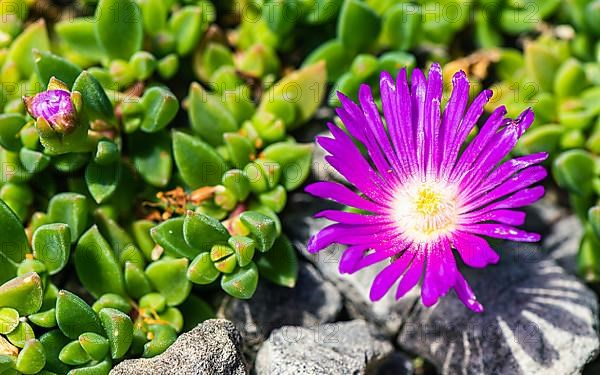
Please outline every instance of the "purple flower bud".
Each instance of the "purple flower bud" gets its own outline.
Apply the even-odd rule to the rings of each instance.
[[[62,133],[69,133],[75,128],[76,122],[76,112],[71,99],[71,95],[68,91],[57,89],[53,89],[38,94],[33,97],[24,97],[23,99],[28,112],[32,116],[37,119],[41,117],[48,123],[53,130]]]

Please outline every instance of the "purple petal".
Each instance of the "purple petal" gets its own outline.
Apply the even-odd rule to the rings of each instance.
[[[379,215],[365,215],[357,213],[351,212],[342,211],[334,210],[324,210],[314,215],[315,218],[324,218],[344,224],[388,224],[392,222],[389,216]]]
[[[392,167],[397,172],[402,171],[402,168],[395,152],[391,144],[382,122],[379,110],[376,105],[369,86],[364,84],[360,86],[359,95],[359,100],[363,110],[366,120],[366,125],[370,128],[367,132],[367,139],[369,139],[371,143],[388,162],[387,165]]]
[[[470,84],[465,72],[461,70],[455,73],[452,79],[453,87],[452,93],[443,113],[440,134],[440,143],[439,152],[441,156],[441,163],[440,172],[453,162],[450,148],[456,135],[460,123],[468,102]]]
[[[414,258],[414,253],[409,252],[405,252],[400,258],[395,260],[388,266],[381,271],[375,278],[370,290],[370,299],[373,301],[377,301],[381,299],[397,281],[400,276],[405,272],[408,265]]]
[[[469,225],[465,225],[461,226],[461,229],[473,233],[490,237],[503,239],[522,242],[538,242],[541,238],[540,234],[527,232],[508,225],[500,224],[473,224]]]
[[[357,245],[355,246],[349,246],[343,253],[340,259],[339,264],[339,270],[340,274],[351,274],[357,271],[358,269],[356,266],[359,260],[364,257],[364,252],[368,250],[368,246],[362,245]]]
[[[473,311],[477,313],[482,313],[484,310],[483,306],[478,302],[476,297],[474,293],[460,272],[456,272],[456,282],[454,286],[454,289],[458,297],[464,305]]]
[[[487,120],[477,135],[462,154],[456,165],[457,175],[463,175],[468,170],[472,170],[472,165],[489,143],[499,128],[502,124],[507,111],[505,107],[502,106],[495,109],[494,111]],[[461,187],[467,185],[470,181],[475,179],[480,180],[480,178],[476,178],[473,173],[468,173],[465,179],[461,183]]]
[[[318,144],[331,154],[325,157],[326,161],[364,194],[379,203],[383,203],[389,201],[391,197],[389,192],[391,187],[383,178],[374,171],[351,140],[348,135],[331,123],[329,127],[336,139],[322,137],[317,138]],[[385,185],[386,189],[380,187]]]
[[[384,208],[371,201],[361,197],[345,186],[337,182],[324,181],[318,182],[308,185],[305,189],[306,192],[315,196],[325,199],[329,199],[341,204],[357,208],[363,210],[382,214],[386,212]]]
[[[544,186],[535,186],[535,187],[524,189],[510,196],[482,208],[476,211],[473,211],[474,214],[479,214],[494,210],[501,209],[514,208],[523,207],[533,203],[541,198],[544,194]],[[461,209],[461,214],[464,214],[468,212],[467,210]]]
[[[423,285],[421,291],[421,296],[423,304],[428,307],[434,305],[440,297],[446,294],[452,287],[455,281],[455,276],[457,272],[456,264],[449,244],[447,240],[444,240],[430,245],[427,254],[426,266]]]
[[[483,238],[461,231],[457,231],[453,234],[452,243],[453,247],[457,250],[465,264],[471,267],[480,268],[487,266],[489,264],[496,264],[499,260],[499,256],[489,245]]]
[[[411,81],[412,114],[412,121],[415,134],[415,140],[417,156],[417,169],[419,172],[419,176],[424,176],[425,162],[425,148],[424,115],[426,90],[426,79],[421,70],[415,68],[412,72]]]
[[[476,211],[466,214],[460,216],[459,223],[463,224],[480,223],[480,222],[493,221],[500,223],[505,224],[516,226],[522,225],[525,221],[526,215],[524,212],[520,211],[508,210],[501,210],[488,211],[482,212]]]
[[[430,68],[428,75],[427,88],[425,99],[423,128],[424,136],[424,144],[425,160],[426,166],[425,171],[427,175],[436,176],[439,163],[437,157],[436,148],[439,142],[440,112],[440,105],[442,94],[443,83],[442,78],[441,68],[439,64],[433,63]]]
[[[491,191],[489,192],[482,192],[483,194],[480,198],[471,200],[470,202],[466,202],[464,205],[465,210],[472,210],[485,205],[507,195],[511,194],[514,192],[519,191],[536,183],[542,180],[547,176],[547,172],[545,168],[541,166],[532,166],[520,172],[513,177]]]
[[[547,159],[548,153],[543,152],[508,160],[495,169],[481,182],[481,180],[472,180],[470,184],[462,190],[461,195],[465,196],[464,200],[469,201],[473,198],[486,192],[489,191],[502,183],[521,170],[533,165],[537,164]]]
[[[497,133],[495,133],[489,143],[489,146],[480,155],[473,164],[474,168],[467,171],[460,171],[457,169],[453,170],[451,179],[454,181],[461,181],[465,176],[465,174],[470,174],[471,178],[482,179],[513,149],[524,130],[531,124],[526,121],[533,121],[533,116],[528,115],[532,110],[526,110],[521,114],[517,120],[509,120],[508,124]]]
[[[407,136],[404,134],[407,132],[406,125],[406,121],[400,118],[402,109],[398,104],[396,99],[398,95],[393,79],[389,73],[384,71],[380,77],[380,88],[383,111],[387,126],[394,149],[395,155],[403,155],[400,158],[396,157],[399,164],[399,176],[404,177],[411,175],[412,170],[410,160],[414,150],[409,146]],[[405,67],[399,74],[406,74]],[[408,90],[405,81],[403,86]]]
[[[408,292],[417,284],[421,277],[423,272],[423,266],[424,260],[423,249],[421,249],[417,246],[415,254],[415,257],[400,281],[396,293],[396,299],[400,299],[402,297]]]
[[[445,178],[450,174],[449,172],[454,169],[454,165],[461,147],[468,135],[476,124],[484,109],[484,107],[492,96],[491,90],[484,90],[479,94],[471,104],[459,125],[456,129],[456,135],[452,140],[448,147],[448,152],[446,157],[444,166],[442,169],[442,174]]]
[[[349,116],[340,117],[350,134],[357,134],[359,139],[365,146],[368,154],[380,175],[388,177],[391,180],[398,180],[393,170],[387,160],[384,154],[378,145],[372,130],[368,125],[369,121],[363,111],[354,102],[340,94],[340,98],[344,97],[343,105]],[[338,114],[343,114],[343,111],[338,111]],[[366,95],[363,91],[362,95]]]

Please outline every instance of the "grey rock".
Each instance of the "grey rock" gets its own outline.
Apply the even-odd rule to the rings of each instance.
[[[581,240],[583,236],[583,227],[579,219],[573,215],[562,217],[551,226],[550,226],[548,234],[544,237],[542,245],[543,249],[560,265],[570,273],[577,274],[577,256]]]
[[[428,359],[444,374],[572,374],[579,373],[584,365],[597,355],[599,345],[597,331],[598,303],[595,294],[575,277],[568,274],[552,260],[542,254],[538,246],[513,243],[507,243],[500,246],[495,246],[501,257],[499,264],[485,269],[464,269],[464,274],[487,311],[481,314],[475,314],[466,309],[456,297],[450,295],[443,298],[432,308],[427,309],[418,303],[400,330],[397,342],[402,348],[421,355]]]
[[[247,349],[251,352],[256,352],[259,346],[268,336],[272,330],[287,325],[313,327],[323,323],[334,321],[342,308],[342,296],[330,282],[326,281],[310,263],[300,261],[298,279],[295,288],[283,287],[261,280],[253,298],[249,300],[241,300],[233,298],[226,298],[218,312],[219,316],[232,320],[242,334]]]
[[[370,320],[382,328],[388,335],[395,335],[405,318],[418,300],[418,291],[414,290],[398,301],[394,297],[392,292],[377,302],[372,302],[369,297],[369,293],[372,282],[376,275],[386,266],[386,262],[381,262],[350,275],[340,275],[338,268],[339,259],[342,254],[343,247],[334,245],[316,254],[309,254],[306,250],[306,244],[310,236],[329,224],[327,220],[311,218],[313,214],[321,210],[339,207],[330,202],[315,199],[306,194],[298,193],[289,197],[287,210],[282,217],[286,232],[294,244],[306,258],[312,262],[323,275],[327,279],[334,283],[335,287],[342,292],[345,298],[345,305],[351,317]]]
[[[247,367],[241,350],[242,338],[231,321],[219,319],[211,319],[200,324],[190,331],[181,335],[173,345],[160,355],[149,359],[139,359],[125,360],[111,370],[110,375],[144,375],[167,374],[190,375],[194,374],[205,375],[227,374],[232,375],[243,375],[247,373]]]
[[[283,375],[320,374],[339,375],[372,373],[380,366],[385,358],[393,352],[393,348],[391,344],[376,333],[376,331],[363,320],[353,320],[355,321],[326,324],[311,328],[285,326],[274,331],[258,352],[256,363],[256,375]]]

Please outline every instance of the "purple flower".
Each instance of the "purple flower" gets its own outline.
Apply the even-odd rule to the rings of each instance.
[[[43,118],[50,126],[53,130],[63,133],[68,133],[74,128],[76,119],[76,112],[71,99],[71,93],[65,90],[57,89],[52,89],[38,94],[33,97],[23,97],[28,112],[36,119]]]
[[[359,92],[359,106],[342,94],[338,93],[342,106],[336,110],[348,133],[329,123],[333,138],[319,137],[317,141],[329,154],[326,159],[359,193],[337,182],[318,182],[307,186],[306,191],[314,195],[356,208],[361,212],[326,210],[315,215],[335,222],[310,238],[308,250],[313,253],[335,243],[347,246],[340,260],[340,273],[350,273],[386,259],[392,261],[374,278],[369,297],[374,301],[381,299],[397,281],[396,298],[401,298],[423,278],[421,296],[424,305],[431,306],[452,288],[466,306],[476,312],[483,312],[483,307],[457,268],[453,253],[454,249],[468,266],[481,267],[498,262],[499,257],[483,237],[489,237],[526,242],[538,242],[541,236],[515,228],[524,222],[526,213],[514,209],[531,204],[543,196],[544,188],[535,184],[546,178],[546,170],[538,164],[548,157],[545,152],[503,161],[535,118],[531,109],[527,109],[516,119],[505,118],[506,110],[504,106],[497,108],[487,119],[474,139],[467,146],[464,141],[475,126],[492,94],[490,90],[482,91],[468,107],[469,81],[463,71],[454,74],[452,93],[442,114],[440,107],[442,96],[442,74],[439,64],[432,64],[427,80],[421,70],[413,69],[409,86],[404,68],[395,80],[386,72],[382,73],[380,81],[383,115],[383,122],[368,85],[362,85]],[[368,157],[363,156],[353,141],[363,143]]]

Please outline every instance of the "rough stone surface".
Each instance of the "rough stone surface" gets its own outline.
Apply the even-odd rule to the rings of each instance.
[[[149,359],[135,359],[123,361],[110,371],[110,375],[146,375],[167,374],[190,375],[194,374],[205,375],[225,374],[232,375],[243,375],[247,373],[245,360],[241,351],[242,339],[232,322],[221,319],[211,319],[202,323],[187,333],[182,334],[173,345],[160,355]]]
[[[387,341],[379,337],[372,327],[362,320],[326,324],[311,328],[285,326],[274,331],[261,347],[256,360],[256,375],[311,374],[324,374],[333,375],[362,374],[371,373],[379,367],[385,358],[393,352],[393,346]]]
[[[506,243],[501,246],[495,246],[501,257],[500,264],[483,269],[465,269],[464,274],[487,311],[481,314],[470,313],[454,295],[442,298],[438,304],[428,310],[418,303],[399,332],[398,344],[405,349],[428,358],[444,374],[570,374],[579,373],[584,365],[594,357],[598,351],[597,320],[598,305],[595,294],[576,278],[568,274],[553,260],[543,255],[539,247],[515,243]]]
[[[311,264],[301,261],[299,265],[299,273],[297,282],[294,288],[281,287],[263,280],[262,279],[252,299],[246,300],[227,298],[220,308],[219,315],[234,322],[242,334],[247,349],[252,352],[258,350],[258,346],[266,339],[273,329],[286,325],[312,327],[335,320],[342,307],[342,298],[339,292],[330,282],[326,281]]]
[[[413,291],[397,302],[391,292],[378,302],[372,302],[369,297],[369,293],[372,282],[378,272],[387,265],[384,261],[350,275],[340,275],[338,268],[339,260],[343,249],[335,244],[317,254],[309,254],[306,250],[306,244],[310,236],[328,224],[327,220],[311,218],[313,214],[324,209],[336,207],[334,203],[314,199],[305,193],[297,193],[288,198],[288,206],[282,220],[287,234],[303,255],[313,263],[326,279],[330,280],[344,296],[347,310],[351,317],[368,319],[381,327],[389,334],[393,335],[397,332],[407,314],[418,299],[418,292]]]
[[[570,273],[577,274],[577,256],[581,240],[583,236],[583,227],[579,219],[573,215],[562,217],[551,226],[548,233],[543,239],[543,248],[545,252],[549,253],[553,259]]]

